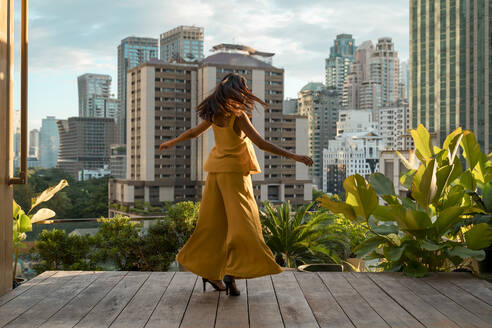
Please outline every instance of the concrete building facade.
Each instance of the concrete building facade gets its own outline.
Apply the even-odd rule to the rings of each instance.
[[[293,152],[308,154],[307,133],[308,127],[307,118],[297,115],[286,115],[282,114],[283,94],[283,71],[246,54],[220,52],[206,58],[199,64],[172,64],[161,61],[150,61],[131,70],[128,74],[128,104],[127,111],[128,119],[127,170],[126,179],[115,179],[110,181],[109,201],[132,206],[139,200],[153,204],[159,204],[165,201],[199,200],[207,174],[203,169],[203,164],[214,145],[213,131],[210,129],[197,139],[186,141],[167,151],[157,152],[160,143],[175,137],[184,131],[200,123],[195,111],[196,106],[215,88],[217,83],[228,73],[235,72],[244,75],[254,94],[265,101],[268,107],[254,110],[252,121],[258,131],[268,140]],[[252,176],[254,192],[257,200],[283,201],[288,200],[296,204],[301,204],[311,199],[312,182],[309,177],[307,167],[293,161],[264,153],[255,147],[255,149],[262,172]]]
[[[127,83],[127,74],[129,70],[153,58],[158,58],[158,40],[153,38],[133,37],[127,37],[121,41],[117,48],[117,53],[118,57],[117,61],[118,65],[118,102],[117,139],[117,144],[126,144],[126,126],[127,122],[126,117],[126,112],[127,104],[126,99],[127,93],[126,89]]]
[[[110,152],[110,145],[114,143],[115,133],[115,123],[113,119],[107,118],[72,117],[65,120],[59,120],[57,121],[60,138],[60,149],[57,166],[64,170],[76,179],[79,179],[79,172],[85,170],[95,170],[100,169],[109,164]]]
[[[118,116],[117,108],[118,106],[118,100],[111,97],[111,84],[112,78],[108,75],[87,73],[78,77],[78,83],[79,117],[107,117],[116,120]]]

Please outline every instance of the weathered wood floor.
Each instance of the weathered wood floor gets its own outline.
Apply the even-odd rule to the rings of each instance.
[[[194,274],[182,272],[96,272],[50,271],[42,274],[11,292],[0,297],[0,327],[135,327],[225,327],[229,328],[244,327],[334,327],[338,328],[359,327],[377,328],[382,327],[492,327],[492,285],[486,281],[475,279],[464,273],[436,274],[424,279],[411,279],[398,274],[374,273],[312,273],[284,272],[278,275],[246,280],[238,280],[237,284],[242,293],[240,297],[230,297],[221,292],[212,291],[209,284],[206,292],[202,292],[202,283]]]

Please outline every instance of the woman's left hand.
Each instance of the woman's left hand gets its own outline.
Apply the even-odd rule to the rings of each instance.
[[[174,146],[174,142],[170,141],[165,141],[167,142],[162,143],[159,148],[159,151],[162,151],[164,149],[169,149],[173,147]]]

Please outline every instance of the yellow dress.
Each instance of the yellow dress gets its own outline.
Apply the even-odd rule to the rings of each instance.
[[[211,150],[203,169],[208,172],[195,231],[178,254],[176,258],[181,265],[190,271],[200,276],[213,280],[220,280],[226,275],[231,275],[237,278],[251,278],[282,272],[281,267],[275,262],[274,255],[265,243],[262,233],[257,205],[253,195],[252,183],[250,174],[260,173],[260,170],[251,141],[246,137],[242,138],[237,135],[233,128],[235,117],[234,115],[225,128],[212,124],[216,146]]]

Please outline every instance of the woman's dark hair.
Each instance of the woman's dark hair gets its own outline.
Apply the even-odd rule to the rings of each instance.
[[[212,122],[215,115],[220,114],[227,116],[233,114],[238,116],[244,111],[250,117],[255,103],[256,102],[266,107],[266,103],[254,95],[248,87],[246,79],[243,76],[236,73],[228,73],[217,85],[214,91],[201,102],[197,107],[197,111],[200,118],[207,121]]]

